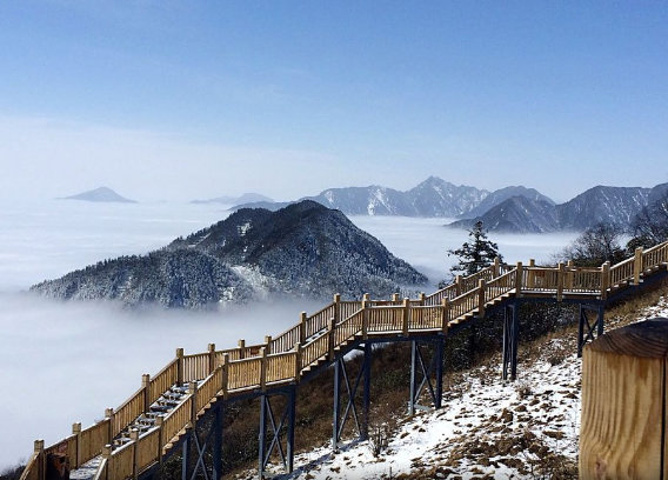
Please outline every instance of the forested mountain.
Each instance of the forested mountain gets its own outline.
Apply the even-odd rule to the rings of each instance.
[[[217,303],[237,303],[259,298],[284,295],[329,299],[335,292],[347,297],[358,298],[364,293],[385,297],[406,287],[414,287],[428,280],[405,262],[395,257],[375,238],[356,227],[341,213],[311,201],[302,201],[275,212],[262,209],[241,209],[226,219],[147,255],[126,257],[106,261],[68,274],[58,280],[44,281],[31,289],[50,297],[66,299],[104,299],[119,300],[131,306],[152,302],[168,307],[200,308]]]
[[[485,230],[496,232],[513,233],[543,233],[557,231],[559,228],[554,205],[548,201],[542,200],[535,200],[522,196],[514,196],[493,207],[483,215],[474,219],[464,219],[454,222],[448,226],[470,229],[477,220],[482,220]]]

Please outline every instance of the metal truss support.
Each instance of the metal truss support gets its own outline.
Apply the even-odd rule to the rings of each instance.
[[[429,392],[435,409],[441,408],[442,401],[443,354],[445,337],[439,337],[434,340],[424,341],[422,347],[418,340],[411,341],[411,363],[410,386],[409,415],[414,415],[416,409],[427,409],[428,407],[419,404],[419,400],[426,387]],[[434,345],[434,350],[430,363],[425,362],[424,347],[430,344]],[[418,376],[422,377],[418,384]]]
[[[517,373],[517,350],[519,334],[519,302],[515,301],[506,305],[504,309],[503,340],[502,355],[502,379],[506,381],[510,375],[510,380],[515,380]]]
[[[296,393],[296,385],[287,388],[264,394],[260,398],[261,404],[259,438],[259,477],[263,478],[267,466],[273,454],[277,452],[286,473],[292,473],[294,466],[294,440]],[[285,405],[280,417],[276,416],[271,401],[273,397],[285,397]],[[284,447],[283,438],[284,432],[286,437]]]
[[[588,341],[592,341],[603,334],[604,328],[604,302],[596,304],[579,304],[579,320],[578,343],[578,357],[582,357],[582,352],[585,345]]]
[[[203,417],[198,420],[197,424],[190,427],[187,436],[182,445],[182,457],[181,480],[187,480],[201,479],[208,480],[218,480],[222,478],[222,431],[223,401],[214,404],[213,408]]]
[[[367,439],[369,432],[369,422],[371,371],[371,344],[367,342],[360,349],[363,353],[363,361],[356,378],[352,384],[346,366],[344,356],[337,358],[334,363],[334,403],[332,449],[336,452],[348,419],[352,416],[361,441]],[[363,380],[362,405],[361,419],[355,401],[359,387]],[[342,412],[341,398],[342,382],[347,396],[347,402]]]

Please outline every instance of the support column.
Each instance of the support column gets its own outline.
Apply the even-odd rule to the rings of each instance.
[[[360,440],[367,440],[369,436],[369,422],[370,400],[371,378],[371,354],[372,348],[371,344],[367,342],[364,346],[363,377],[364,386],[363,393],[363,413],[361,430],[360,435]]]
[[[410,383],[410,387],[409,412],[409,416],[413,416],[415,413],[415,406],[416,384],[416,374],[417,352],[417,343],[414,339],[411,343],[411,364]]]
[[[334,381],[333,414],[333,425],[332,448],[335,453],[338,449],[339,433],[340,419],[339,414],[340,416],[340,379],[341,375],[340,368],[340,362],[338,359],[334,364]]]
[[[222,401],[218,401],[215,406],[214,431],[213,460],[213,480],[219,480],[223,478],[222,468],[223,426],[224,404]]]
[[[600,302],[596,304],[579,304],[579,317],[578,340],[578,349],[577,351],[578,357],[582,357],[582,352],[585,345],[588,341],[592,341],[603,334],[604,330],[604,302]],[[592,324],[588,312],[594,313],[596,316]]]
[[[502,356],[502,379],[506,381],[510,375],[510,380],[515,380],[517,372],[517,349],[519,333],[519,302],[515,301],[504,308],[503,349]]]
[[[436,373],[435,371],[436,379],[436,393],[434,401],[435,405],[434,406],[435,409],[439,409],[442,407],[443,383],[443,360],[445,337],[442,337],[437,341],[436,346],[436,351],[435,353],[436,357],[435,361]]]
[[[260,414],[259,437],[259,449],[258,457],[259,461],[258,468],[259,477],[263,479],[264,473],[265,464],[266,448],[266,428],[267,408],[266,401],[267,403],[266,395],[262,395],[260,398],[261,406]]]
[[[296,386],[292,386],[289,391],[287,397],[287,412],[288,416],[287,435],[287,469],[288,473],[292,473],[294,469],[294,454],[295,450],[294,445],[295,430],[296,396]]]

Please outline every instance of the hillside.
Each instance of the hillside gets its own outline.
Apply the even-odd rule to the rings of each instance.
[[[315,202],[304,201],[274,212],[262,209],[241,209],[227,219],[184,238],[177,239],[164,248],[142,256],[123,257],[102,262],[68,274],[59,279],[42,282],[31,289],[51,298],[85,300],[97,299],[118,300],[129,306],[156,303],[165,307],[200,308],[223,303],[243,303],[255,299],[287,295],[320,299],[329,298],[335,293],[357,298],[367,292],[380,297],[425,283],[427,279],[405,262],[393,256],[378,240],[355,226],[340,212],[328,209]]]
[[[418,413],[412,418],[405,417],[403,411],[394,414],[400,418],[396,427],[382,421],[375,423],[369,441],[348,443],[333,455],[328,444],[295,457],[296,472],[281,478],[338,479],[414,479],[436,478],[527,479],[543,478],[578,479],[577,466],[580,417],[581,360],[576,356],[577,326],[572,325],[519,347],[518,381],[502,382],[499,371],[500,357],[497,353],[472,369],[446,376],[443,409]],[[668,296],[655,292],[648,293],[645,297],[614,309],[606,315],[606,327],[608,331],[636,321],[659,317],[668,317]],[[254,472],[246,471],[235,478],[251,478]]]

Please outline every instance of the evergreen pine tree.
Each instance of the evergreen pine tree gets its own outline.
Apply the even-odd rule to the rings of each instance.
[[[469,276],[492,264],[496,257],[502,258],[496,243],[489,240],[486,233],[483,228],[483,222],[479,220],[475,223],[473,227],[469,232],[469,241],[463,243],[460,248],[453,250],[448,250],[448,255],[455,255],[460,261],[449,269],[453,275],[460,275]]]

